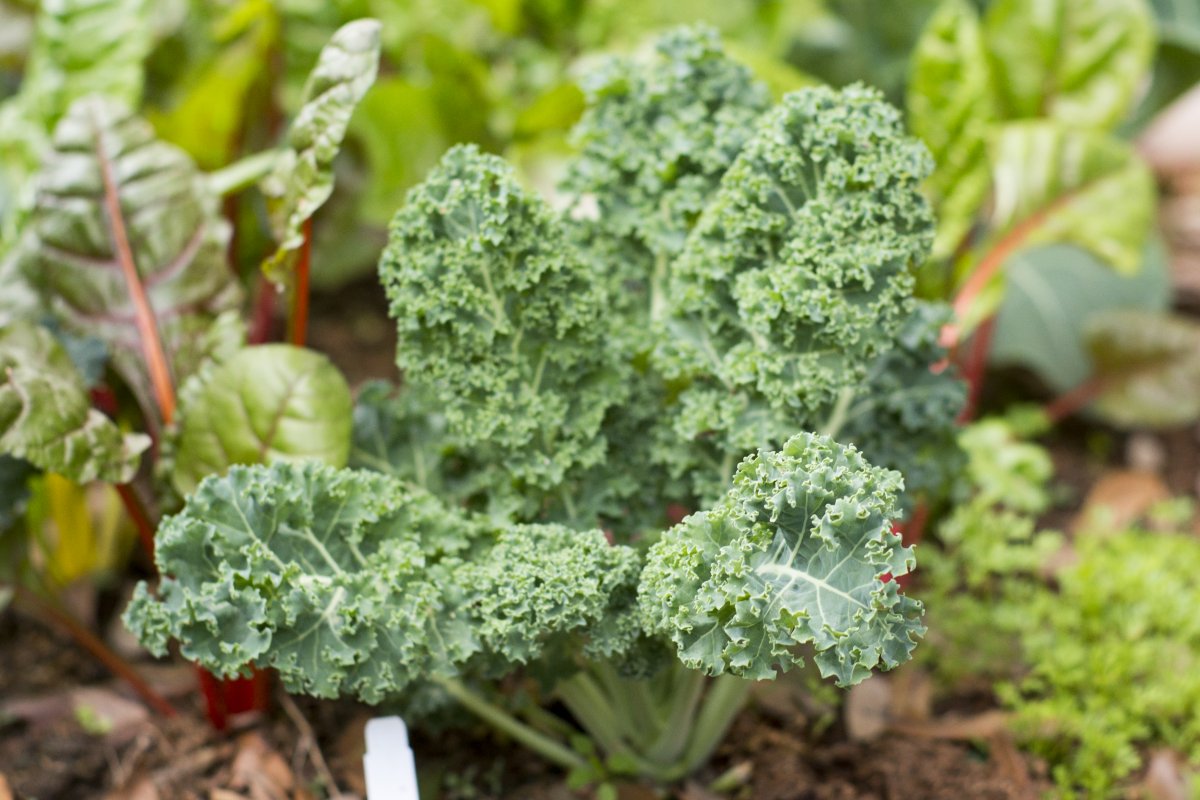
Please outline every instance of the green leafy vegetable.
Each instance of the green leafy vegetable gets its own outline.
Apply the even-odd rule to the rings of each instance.
[[[945,0],[928,24],[912,56],[912,75],[907,97],[911,130],[929,146],[937,166],[925,185],[935,206],[939,209],[938,232],[933,248],[934,258],[948,257],[970,229],[977,210],[989,193],[991,178],[987,149],[989,130],[998,115],[982,27],[974,8],[965,0]]]
[[[75,101],[92,94],[103,94],[132,107],[140,102],[143,84],[142,64],[151,47],[150,4],[147,0],[62,0],[43,4],[37,19],[35,39],[19,99],[33,118],[49,129],[64,115]]]
[[[1013,257],[1007,270],[1005,296],[996,319],[991,358],[998,364],[1017,364],[1031,368],[1056,392],[1066,392],[1087,380],[1093,366],[1084,341],[1089,319],[1102,312],[1119,309],[1136,309],[1159,312],[1167,310],[1170,300],[1170,276],[1164,244],[1152,239],[1144,250],[1141,268],[1135,276],[1121,276],[1084,250],[1062,244],[1030,249]]]
[[[937,340],[945,309],[913,300],[913,270],[928,254],[934,223],[919,186],[931,167],[927,149],[903,133],[899,113],[871,89],[802,89],[768,110],[768,95],[704,28],[669,33],[645,61],[608,63],[589,91],[587,112],[575,137],[583,150],[566,168],[567,208],[560,212],[519,183],[511,166],[474,146],[452,147],[394,216],[378,270],[397,324],[402,390],[375,383],[359,393],[350,458],[363,472],[305,463],[237,468],[202,481],[181,513],[163,524],[158,549],[164,580],[156,597],[143,587],[128,614],[129,625],[156,652],[180,637],[186,655],[223,674],[253,663],[278,668],[288,686],[323,695],[353,692],[371,701],[397,697],[424,709],[447,696],[579,777],[589,762],[538,725],[527,725],[488,699],[485,682],[523,666],[575,714],[612,769],[666,781],[686,776],[710,754],[746,697],[746,679],[770,678],[812,654],[821,672],[846,686],[907,660],[922,630],[920,604],[903,596],[894,579],[913,568],[912,554],[892,532],[903,478],[873,458],[910,470],[920,496],[942,496],[958,463],[951,425],[963,391],[952,375],[931,369],[945,355]],[[834,440],[840,434],[862,442],[863,452]],[[220,409],[197,392],[192,407]]]
[[[137,470],[141,453],[149,447],[150,439],[142,434],[123,434],[113,421],[91,408],[86,384],[65,351],[48,330],[27,324],[15,324],[0,332],[0,453],[24,459],[42,469],[59,473],[78,483],[96,480],[127,483]]]
[[[223,258],[229,229],[217,213],[217,201],[185,153],[156,139],[149,125],[116,102],[94,96],[75,103],[55,131],[54,149],[39,175],[39,188],[30,223],[34,239],[25,267],[48,298],[51,310],[67,329],[96,337],[109,346],[115,366],[149,410],[155,406],[134,303],[121,268],[114,225],[105,205],[105,173],[112,177],[135,264],[178,381],[199,367],[199,359],[181,357],[193,353],[195,341],[221,311],[237,307],[241,292]]]
[[[381,26],[377,20],[364,19],[349,23],[338,30],[324,49],[304,88],[303,104],[289,131],[287,147],[283,150],[273,172],[264,182],[264,191],[272,202],[272,225],[279,247],[266,263],[267,274],[277,277],[284,260],[303,243],[302,226],[329,197],[333,189],[333,160],[340,147],[354,110],[374,81],[378,70]]]
[[[704,28],[676,30],[657,41],[654,61],[647,65],[626,60],[613,60],[589,75],[585,83],[589,106],[571,136],[580,153],[571,163],[564,187],[572,194],[595,202],[599,215],[589,233],[604,246],[620,248],[610,258],[619,268],[613,273],[618,298],[633,288],[659,305],[648,312],[657,319],[662,314],[669,264],[683,249],[685,237],[709,201],[725,171],[753,132],[754,121],[771,105],[765,86],[755,81],[748,70],[725,57],[714,30]]]
[[[1007,118],[1016,119],[1047,116],[1071,126],[1111,128],[1129,111],[1141,78],[1148,69],[1154,50],[1154,22],[1145,0],[999,0],[987,11],[986,30],[997,91]]]
[[[400,328],[397,362],[415,384],[432,392],[442,406],[456,438],[479,448],[495,449],[515,478],[545,489],[559,484],[568,468],[598,463],[605,451],[599,429],[606,409],[621,399],[622,385],[615,353],[606,347],[604,288],[595,267],[570,243],[564,226],[545,202],[521,189],[509,165],[470,146],[453,148],[395,216],[390,242],[379,271]]]
[[[998,236],[1036,218],[1036,229],[1023,239],[1026,246],[1058,242],[1073,244],[1088,250],[1123,274],[1135,273],[1140,263],[1142,250],[1152,222],[1155,205],[1155,186],[1148,169],[1125,143],[1101,133],[1075,131],[1047,123],[1026,123],[1003,126],[996,135],[992,157],[995,171],[995,209],[992,221]]]
[[[729,672],[759,679],[773,676],[776,662],[784,669],[799,661],[797,647],[812,642],[820,672],[846,687],[863,679],[875,668],[890,668],[907,661],[921,632],[920,604],[898,593],[896,582],[882,578],[906,574],[915,563],[911,549],[902,547],[891,527],[896,494],[902,485],[898,474],[868,466],[857,451],[810,434],[799,434],[776,453],[764,453],[742,462],[726,499],[710,511],[694,515],[664,536],[651,550],[639,595],[649,628],[672,638],[685,665],[715,674]]]
[[[1132,310],[1107,312],[1092,319],[1086,335],[1088,348],[1094,365],[1093,378],[1101,390],[1094,408],[1107,419],[1122,426],[1172,427],[1191,423],[1200,416],[1200,325],[1185,317]]]
[[[150,648],[161,652],[170,636],[185,639],[185,655],[222,674],[236,673],[251,661],[276,668],[288,688],[329,697],[346,690],[375,703],[416,680],[480,670],[485,674],[536,658],[560,636],[588,637],[588,630],[610,618],[610,605],[637,576],[637,558],[633,550],[609,546],[601,532],[586,534],[555,526],[495,526],[455,513],[427,494],[375,473],[338,470],[311,462],[300,465],[281,463],[268,467],[233,467],[226,478],[206,480],[181,513],[159,529],[157,557],[161,573],[175,576],[162,582],[156,601],[142,587],[126,615],[132,629]],[[598,646],[612,647],[601,627],[591,634]]]
[[[212,364],[193,376],[180,391],[179,429],[174,438],[172,482],[181,495],[190,494],[205,475],[224,473],[232,464],[250,464],[281,460],[317,459],[336,467],[346,465],[350,446],[351,396],[344,378],[323,354],[288,345],[266,345],[242,349],[220,364]]]
[[[931,166],[923,146],[902,136],[897,112],[871,91],[856,86],[841,92],[815,88],[791,94],[764,118],[725,176],[673,269],[672,312],[654,357],[666,378],[683,383],[674,424],[676,435],[717,453],[703,457],[718,463],[785,439],[795,430],[824,428],[830,406],[852,398],[862,386],[870,360],[891,348],[911,307],[912,267],[924,260],[932,234],[932,219],[917,187]],[[680,469],[693,465],[676,459]]]

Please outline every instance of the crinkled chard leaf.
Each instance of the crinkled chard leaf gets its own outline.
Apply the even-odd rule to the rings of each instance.
[[[84,378],[77,370],[67,353],[48,330],[26,323],[17,323],[0,332],[0,453],[24,459],[42,469],[58,473],[77,483],[99,480],[120,483],[130,481],[137,470],[141,454],[150,444],[149,438],[140,434],[123,434],[113,421],[92,408]]]
[[[145,646],[161,654],[171,638],[180,638],[184,655],[221,674],[236,673],[250,663],[276,668],[288,689],[330,697],[346,691],[374,703],[420,680],[471,673],[496,674],[555,649],[555,641],[565,635],[612,649],[610,623],[631,591],[639,570],[635,551],[609,545],[600,530],[584,533],[556,526],[493,526],[448,508],[428,494],[377,473],[341,470],[311,462],[232,468],[226,476],[207,478],[180,513],[163,521],[157,537],[156,561],[164,578],[154,597],[142,583],[124,619]]]
[[[1190,319],[1176,315],[1126,309],[1098,314],[1089,322],[1086,338],[1094,369],[1093,380],[1099,381],[1102,391],[1093,407],[1107,420],[1123,427],[1170,427],[1190,424],[1200,417],[1200,325]]]
[[[936,259],[950,255],[969,231],[992,183],[987,146],[989,130],[999,115],[992,85],[992,75],[978,14],[968,0],[945,0],[930,20],[913,54],[907,101],[911,130],[929,146],[936,165],[925,186],[937,210],[938,230],[932,253]]]
[[[1153,58],[1155,33],[1153,15],[1145,0],[999,0],[989,8],[985,22],[987,40],[995,73],[994,83],[1006,118],[1017,119],[1045,116],[1074,127],[1112,128],[1128,113]]]
[[[819,671],[844,686],[860,682],[875,668],[889,669],[907,660],[923,630],[920,604],[900,593],[893,577],[910,572],[915,558],[892,531],[896,494],[903,485],[898,473],[870,466],[855,449],[807,432],[791,438],[779,452],[763,452],[741,463],[727,497],[712,510],[693,515],[671,530],[651,549],[642,579],[640,599],[648,627],[673,639],[684,664],[715,675],[728,672],[756,679],[768,678],[801,662],[801,646],[811,644]]]
[[[321,353],[285,344],[250,347],[239,351],[221,363],[207,365],[180,390],[179,426],[174,438],[172,483],[182,495],[190,494],[208,474],[222,474],[233,464],[253,464],[281,460],[315,459],[339,468],[346,465],[350,449],[352,402],[348,385],[336,367]]]
[[[262,184],[271,208],[271,224],[279,246],[265,264],[268,276],[278,280],[289,256],[301,246],[304,238],[303,225],[331,195],[334,183],[333,160],[339,150],[355,108],[374,82],[378,70],[381,24],[374,19],[361,19],[346,24],[337,31],[318,57],[318,61],[305,86],[302,106],[288,133],[288,140],[274,171]]]
[[[218,213],[218,202],[184,152],[155,139],[151,127],[116,101],[91,96],[74,104],[55,130],[54,149],[38,177],[38,192],[30,223],[35,240],[26,262],[27,272],[49,299],[51,310],[67,329],[95,336],[109,347],[116,367],[148,410],[155,406],[133,302],[118,259],[113,223],[105,206],[104,171],[111,171],[137,271],[153,310],[176,384],[193,371],[204,354],[194,353],[195,341],[221,311],[238,307],[240,290],[224,260],[228,228]]]
[[[151,3],[147,0],[58,0],[41,4],[37,18],[34,42],[19,98],[27,110],[48,129],[58,121],[75,101],[92,94],[103,94],[134,108],[140,103],[144,79],[142,63],[152,47]]]
[[[999,237],[1022,225],[1031,228],[1023,240],[1026,246],[1066,242],[1084,248],[1122,274],[1136,273],[1154,216],[1156,189],[1149,170],[1128,144],[1101,132],[1073,129],[1044,121],[1005,125],[995,133],[992,148],[995,193],[993,223]]]

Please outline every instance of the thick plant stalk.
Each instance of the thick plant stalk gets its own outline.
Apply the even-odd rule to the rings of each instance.
[[[135,320],[163,423],[169,425],[174,416],[175,395],[166,354],[158,329],[157,321],[138,272],[128,237],[113,168],[97,124],[95,145],[105,191],[105,202],[115,249],[136,314]]]
[[[312,238],[312,222],[311,218],[303,223],[303,240],[294,274],[292,293],[291,312],[289,316],[289,342],[302,348],[306,342],[307,336],[309,309]]]
[[[570,770],[583,768],[588,765],[583,757],[569,748],[514,718],[502,709],[483,699],[455,680],[436,678],[432,680],[469,711],[553,763]]]
[[[114,487],[137,531],[139,540],[151,563],[154,564],[154,528],[150,521],[144,506],[132,484],[114,484]]]

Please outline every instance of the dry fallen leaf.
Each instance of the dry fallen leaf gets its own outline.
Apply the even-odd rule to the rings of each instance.
[[[150,778],[143,778],[123,789],[115,790],[106,795],[105,800],[160,800],[161,796],[155,783]]]
[[[262,735],[255,731],[240,736],[237,741],[237,751],[231,769],[231,788],[248,790],[251,800],[289,800],[289,794],[295,783],[295,778],[285,759],[266,742]]]
[[[887,729],[890,721],[890,710],[892,702],[892,688],[889,680],[882,676],[876,675],[854,686],[848,693],[844,707],[844,720],[848,736],[855,741],[868,741],[877,737]]]
[[[973,740],[988,739],[1006,731],[1011,716],[1003,711],[994,710],[964,718],[946,717],[926,722],[897,722],[890,725],[890,730],[899,733],[924,738],[956,740]]]
[[[245,796],[226,789],[215,788],[210,791],[209,800],[248,800]]]
[[[1137,470],[1113,470],[1102,475],[1089,492],[1080,511],[1072,525],[1075,534],[1123,530],[1144,517],[1154,505],[1170,498],[1171,494],[1163,479],[1156,473]]]
[[[890,675],[891,685],[891,701],[889,711],[892,718],[905,720],[922,721],[930,719],[932,715],[933,683],[926,671],[918,665],[910,664]]]
[[[1145,797],[1149,800],[1188,800],[1192,796],[1189,789],[1188,781],[1183,772],[1183,767],[1178,755],[1170,751],[1161,750],[1154,753],[1151,757],[1142,788]]]
[[[97,687],[80,687],[71,691],[71,705],[76,718],[82,721],[86,720],[88,725],[97,726],[94,732],[103,734],[110,742],[119,743],[127,741],[133,737],[143,725],[149,724],[150,720],[149,711],[143,704],[126,698],[109,689]]]

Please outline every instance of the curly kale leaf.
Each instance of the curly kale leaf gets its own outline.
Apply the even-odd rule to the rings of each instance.
[[[740,464],[730,491],[711,511],[695,514],[665,535],[650,551],[639,594],[647,627],[673,639],[683,664],[715,675],[727,672],[761,680],[801,662],[800,647],[811,643],[819,670],[845,687],[863,680],[874,668],[890,669],[907,660],[924,629],[920,622],[921,604],[899,593],[894,577],[909,572],[915,564],[911,548],[904,548],[891,528],[896,496],[902,485],[900,474],[869,465],[856,449],[806,432],[791,438],[779,452],[761,452]]]
[[[932,217],[918,187],[932,165],[923,144],[904,135],[899,113],[872,90],[854,86],[844,90],[810,89],[790,94],[765,117],[728,172],[689,239],[674,269],[672,313],[654,359],[667,378],[683,382],[674,424],[675,432],[702,452],[686,459],[687,467],[726,463],[760,447],[779,444],[796,431],[823,428],[821,413],[843,393],[859,390],[872,360],[888,350],[909,311],[913,282],[909,271],[927,255],[933,232]]]
[[[475,450],[491,450],[494,456],[483,460],[504,465],[514,479],[545,490],[558,485],[570,469],[595,464],[604,458],[605,443],[599,432],[606,409],[620,401],[624,391],[618,352],[611,347],[603,279],[568,240],[563,223],[543,201],[521,189],[507,163],[468,145],[451,149],[423,184],[413,190],[391,224],[389,243],[378,268],[399,327],[397,361],[411,383],[431,393],[443,408],[452,437]]]
[[[657,40],[654,56],[645,63],[632,59],[613,60],[584,80],[588,108],[571,134],[580,154],[569,166],[564,188],[582,204],[585,197],[595,202],[598,218],[586,224],[590,246],[611,248],[612,276],[623,289],[664,291],[669,264],[683,249],[685,238],[713,194],[721,178],[752,133],[754,121],[771,106],[767,88],[755,80],[749,70],[726,57],[714,29],[698,27],[676,29]]]
[[[854,443],[876,465],[899,471],[905,478],[906,498],[921,495],[946,496],[965,465],[965,458],[957,444],[958,428],[954,422],[966,399],[966,385],[949,368],[936,371],[930,367],[946,359],[946,350],[938,343],[939,332],[951,315],[946,305],[919,301],[899,332],[894,347],[875,361],[863,386],[840,420],[831,412],[840,439]]]
[[[400,692],[414,682],[436,677],[499,673],[551,651],[570,651],[558,643],[563,637],[594,638],[598,647],[618,648],[611,631],[615,602],[630,595],[639,570],[636,552],[609,545],[601,531],[582,533],[551,525],[493,526],[449,509],[432,496],[381,474],[334,468],[314,462],[281,464],[232,468],[226,476],[207,478],[180,513],[164,521],[157,536],[156,562],[164,578],[155,597],[142,583],[125,617],[130,629],[154,652],[163,653],[170,638],[180,638],[184,655],[220,674],[232,674],[252,663],[277,669],[288,689],[329,697],[351,692],[372,703]]]

